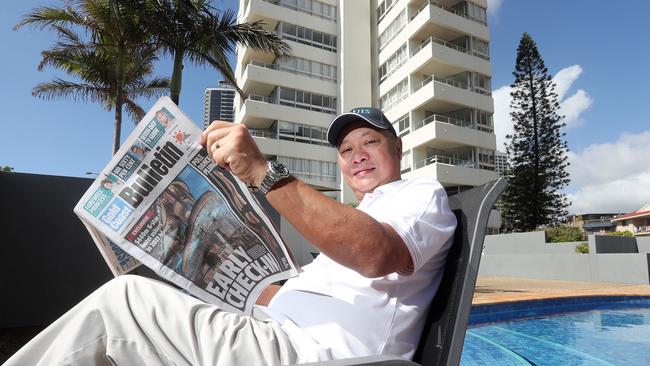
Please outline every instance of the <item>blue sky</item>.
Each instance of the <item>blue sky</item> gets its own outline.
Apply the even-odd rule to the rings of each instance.
[[[650,26],[646,18],[650,11],[650,2],[638,0],[616,6],[610,2],[579,0],[568,1],[562,0],[488,0],[491,53],[495,107],[495,130],[499,144],[511,126],[508,114],[508,86],[511,82],[518,42],[523,32],[529,32],[536,42],[550,72],[555,78],[562,101],[562,113],[567,116],[566,136],[570,150],[572,185],[566,190],[573,203],[571,212],[624,212],[637,209],[650,201],[650,165],[647,161],[650,156],[650,119],[644,107],[649,103],[650,74],[646,70],[650,53],[647,44]],[[110,158],[113,124],[113,112],[103,111],[100,106],[65,99],[49,101],[31,97],[31,89],[37,84],[63,74],[54,70],[37,71],[36,67],[40,59],[40,51],[51,46],[54,40],[49,33],[27,27],[15,32],[12,28],[26,12],[38,6],[61,3],[55,0],[23,0],[6,2],[0,15],[0,40],[4,51],[0,63],[0,105],[3,117],[0,122],[4,136],[0,145],[0,166],[9,165],[19,172],[73,176],[83,176],[86,171],[99,172]],[[202,124],[203,96],[205,88],[215,86],[220,77],[217,72],[188,65],[184,71],[180,106],[197,123]],[[168,60],[162,60],[156,67],[156,75],[169,75],[172,66]],[[123,136],[127,135],[135,124],[127,117],[123,123]],[[218,0],[213,3],[220,7],[236,6],[236,0]],[[154,99],[141,104],[146,111],[153,103]]]

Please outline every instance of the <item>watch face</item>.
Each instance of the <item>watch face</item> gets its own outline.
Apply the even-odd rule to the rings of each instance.
[[[280,162],[276,161],[272,161],[271,164],[271,168],[275,174],[279,175],[279,176],[284,178],[289,176],[289,171],[287,167],[283,164]]]

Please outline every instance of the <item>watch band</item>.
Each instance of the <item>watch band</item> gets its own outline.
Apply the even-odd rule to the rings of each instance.
[[[268,161],[268,169],[266,175],[260,185],[256,190],[263,194],[267,194],[278,182],[289,177],[290,173],[288,169],[281,163],[277,161]]]

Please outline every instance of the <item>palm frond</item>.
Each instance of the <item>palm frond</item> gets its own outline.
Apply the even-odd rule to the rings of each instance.
[[[70,82],[59,78],[57,78],[52,81],[38,84],[32,91],[32,96],[50,100],[65,97],[70,97],[75,100],[98,102],[106,104],[107,101],[102,90],[91,84]]]

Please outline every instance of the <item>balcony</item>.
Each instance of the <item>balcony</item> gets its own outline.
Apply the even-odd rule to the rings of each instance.
[[[426,34],[435,36],[445,39],[452,39],[452,33],[458,36],[462,35],[473,36],[489,42],[489,35],[487,26],[484,22],[471,16],[465,11],[453,8],[434,1],[426,1],[409,20],[406,32],[409,38],[425,38]],[[467,5],[468,3],[458,3]]]
[[[480,169],[475,167],[478,163],[468,160],[457,159],[445,156],[438,155],[434,155],[416,162],[413,166],[414,169],[403,174],[403,179],[409,179],[417,177],[433,177],[444,185],[466,185],[471,186],[483,184],[498,178],[497,173],[490,170]],[[404,166],[405,170],[409,168]]]
[[[270,127],[275,120],[282,120],[299,123],[306,121],[315,126],[327,127],[333,118],[331,114],[296,108],[280,104],[276,101],[274,97],[255,95],[250,95],[245,101],[236,117],[235,122],[245,124],[248,128],[261,129],[266,129]]]
[[[636,231],[634,232],[634,236],[650,236],[650,225],[645,225],[647,226],[640,226],[636,227]]]
[[[336,9],[334,6],[334,15],[329,14],[325,14],[313,11],[312,9],[308,9],[297,5],[290,2],[286,0],[261,0],[266,2],[302,13],[307,14],[321,18],[329,21],[336,22],[337,19],[336,14]],[[296,3],[295,1],[292,2]]]
[[[446,116],[438,114],[434,114],[414,124],[414,131],[429,124],[433,122],[438,122],[450,124],[461,127],[476,129],[475,124],[470,121],[467,121]]]
[[[437,163],[468,168],[476,168],[476,162],[469,160],[464,160],[446,156],[438,155],[433,155],[417,162],[414,164],[414,168],[417,169],[424,167],[428,165]]]
[[[247,65],[252,65],[274,70],[283,71],[298,75],[306,76],[308,77],[333,83],[336,83],[336,77],[332,77],[313,73],[302,70],[295,69],[287,66],[277,65],[279,64],[273,64],[255,60],[253,60]]]
[[[423,6],[418,9],[415,13],[409,20],[410,21],[412,20],[430,5],[446,11],[448,12],[467,19],[474,22],[478,23],[487,27],[487,23],[481,20],[470,16],[465,12],[445,5],[432,0],[428,0]]]

